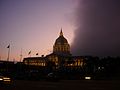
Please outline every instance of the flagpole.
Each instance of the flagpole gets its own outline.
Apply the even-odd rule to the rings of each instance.
[[[20,63],[22,59],[22,47],[21,49],[20,59]]]
[[[30,55],[31,58],[31,51],[27,54]]]
[[[7,61],[9,61],[10,51],[10,44],[8,47],[8,54]]]

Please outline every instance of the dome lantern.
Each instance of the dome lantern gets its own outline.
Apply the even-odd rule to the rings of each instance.
[[[63,36],[62,28],[61,27],[60,36]]]

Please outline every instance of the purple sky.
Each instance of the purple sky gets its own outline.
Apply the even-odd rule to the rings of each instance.
[[[52,48],[56,38],[58,37],[61,28],[62,26],[65,37],[68,39],[69,44],[70,42],[71,44],[74,36],[73,32],[74,28],[73,24],[74,10],[75,9],[77,4],[77,0],[0,0],[0,57],[5,60],[7,57],[7,51],[8,51],[7,47],[10,42],[11,47],[10,60],[12,60],[14,59],[18,61],[20,60],[20,55],[21,49],[22,47],[23,57],[24,57],[28,56],[28,52],[31,51],[32,51],[31,55],[34,56],[35,56],[36,53],[39,53],[39,55],[51,53],[49,52],[52,51]]]

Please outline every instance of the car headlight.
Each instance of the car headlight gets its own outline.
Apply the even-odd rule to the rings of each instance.
[[[85,79],[90,80],[92,78],[90,77],[85,77]]]
[[[4,78],[0,78],[0,81],[4,80],[2,79]]]

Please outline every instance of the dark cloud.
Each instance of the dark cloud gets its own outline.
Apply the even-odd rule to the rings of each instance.
[[[105,56],[109,56],[107,55],[114,56],[120,56],[120,0],[79,0],[79,4],[77,9],[76,12],[76,20],[75,25],[77,29],[75,31],[75,37],[72,46],[72,50],[73,54],[78,55],[90,55]]]

